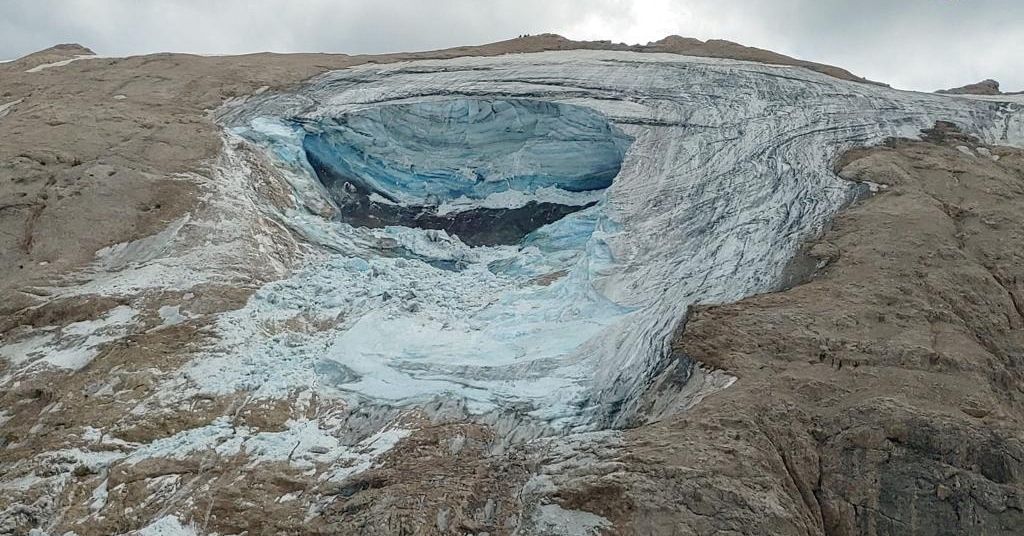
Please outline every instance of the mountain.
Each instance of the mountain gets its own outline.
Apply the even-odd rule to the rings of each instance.
[[[569,40],[549,33],[475,47],[390,55],[268,54],[216,57],[175,54],[100,59],[79,45],[55,47],[0,66],[0,489],[0,534],[78,534],[1014,534],[1024,525],[1022,419],[1024,332],[1024,189],[1024,104],[1019,96],[968,98],[893,90],[842,70],[724,41],[670,38],[640,46]]]
[[[17,70],[27,70],[39,67],[40,65],[53,64],[81,57],[92,56],[96,55],[93,51],[81,45],[73,43],[59,44],[49,48],[27,55],[7,64],[0,64],[0,69]]]
[[[987,79],[980,82],[950,89],[936,91],[936,93],[945,94],[964,94],[987,95],[998,95],[1002,94],[999,82],[991,79]]]

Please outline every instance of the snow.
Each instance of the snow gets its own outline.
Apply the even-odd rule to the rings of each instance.
[[[141,265],[165,255],[183,227],[190,221],[191,215],[187,214],[173,221],[168,227],[154,235],[130,242],[125,242],[102,248],[95,253],[99,265],[106,271],[117,271],[133,265]]]
[[[9,114],[13,107],[23,102],[23,99],[16,99],[18,100],[11,101],[0,105],[0,118],[2,118]]]
[[[9,361],[13,365],[19,365],[44,356],[49,349],[56,334],[44,332],[27,337],[17,342],[9,343],[0,346],[0,356]]]
[[[0,489],[14,491],[25,491],[40,483],[45,482],[46,479],[33,475],[27,475],[0,482]]]
[[[588,204],[595,203],[603,198],[602,191],[570,192],[554,186],[540,187],[530,193],[523,192],[516,190],[506,190],[490,194],[481,199],[472,199],[462,196],[442,203],[437,210],[438,214],[443,214],[468,210],[472,208],[501,208],[510,209],[524,206],[530,202],[543,202],[574,206],[583,206]]]
[[[183,459],[197,452],[209,451],[222,456],[231,456],[239,453],[245,430],[237,435],[230,418],[225,416],[218,419],[206,426],[182,431],[165,438],[158,439],[133,451],[125,460],[126,463],[136,463],[148,459],[156,458]]]
[[[47,288],[55,295],[76,296],[95,294],[115,296],[133,296],[151,290],[187,292],[206,283],[249,285],[265,278],[273,279],[286,270],[278,258],[279,250],[292,247],[288,240],[280,241],[279,229],[266,227],[267,217],[277,211],[253,187],[253,181],[259,174],[245,154],[227,148],[208,177],[194,174],[184,174],[175,178],[199,184],[201,190],[202,214],[188,215],[171,223],[165,230],[150,237],[101,249],[87,272],[88,280],[76,286]],[[228,138],[228,144],[238,143]]]
[[[89,363],[99,352],[99,347],[103,344],[119,339],[125,335],[128,327],[133,324],[137,313],[129,306],[118,306],[99,319],[91,321],[84,321],[71,324],[61,330],[60,347],[52,350],[39,361],[60,368],[72,370],[79,370]]]
[[[347,465],[338,468],[326,475],[326,480],[339,482],[349,477],[362,472],[370,468],[376,459],[396,446],[400,440],[410,435],[413,431],[406,429],[398,428],[383,430],[366,439],[358,444],[351,454],[343,458]]]
[[[90,443],[97,443],[103,440],[103,434],[101,430],[90,426],[85,426],[82,435],[82,439]]]
[[[580,536],[590,536],[600,534],[606,529],[611,527],[611,523],[605,518],[588,512],[575,510],[566,510],[555,504],[546,504],[538,507],[533,517],[534,529],[541,535]]]
[[[160,518],[140,530],[133,532],[133,536],[197,536],[198,533],[194,524],[191,523],[187,525],[183,524],[179,518],[173,515],[168,515]]]
[[[181,314],[180,305],[176,305],[172,306],[168,305],[163,305],[158,310],[158,314],[163,322],[157,327],[167,327],[177,325],[183,323],[188,319],[188,315]]]
[[[114,462],[126,456],[123,452],[118,451],[96,450],[98,451],[85,450],[78,448],[73,448],[69,449],[63,449],[44,453],[43,455],[51,459],[66,460],[72,460],[74,465],[84,465],[92,472],[97,473],[108,467]]]
[[[72,58],[50,63],[42,64],[31,68],[25,71],[27,73],[37,73],[47,69],[66,66],[76,61],[84,59],[98,59],[101,57],[91,54],[87,54],[83,55],[77,55]]]
[[[127,334],[129,328],[134,325],[137,312],[129,306],[122,305],[112,309],[96,320],[75,322],[61,328],[51,326],[39,328],[40,333],[32,335],[19,341],[0,346],[0,355],[16,366],[29,363],[46,365],[69,370],[79,370],[88,364],[99,352],[102,345],[121,338]]]
[[[235,426],[229,417],[220,417],[207,426],[181,431],[169,437],[156,440],[135,450],[124,459],[125,463],[133,464],[153,458],[180,459],[206,452],[227,458],[243,453],[254,464],[274,461],[287,462],[300,469],[311,469],[317,466],[336,467],[324,473],[326,479],[343,478],[370,468],[377,458],[395,446],[399,440],[410,435],[411,429],[391,428],[380,431],[353,446],[341,444],[338,426],[325,428],[320,421],[302,419],[286,421],[286,430],[279,432],[259,432],[246,426]]]
[[[105,507],[108,497],[108,479],[104,479],[102,483],[94,489],[89,505],[90,512],[97,513]]]

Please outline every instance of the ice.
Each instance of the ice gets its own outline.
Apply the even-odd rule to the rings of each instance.
[[[546,101],[454,98],[450,100],[381,105],[314,122],[306,120],[303,124],[308,132],[303,138],[303,147],[314,169],[327,168],[330,174],[340,176],[386,198],[404,204],[433,205],[458,198],[481,199],[496,193],[511,191],[531,193],[540,188],[556,187],[564,191],[578,192],[605,189],[619,170],[629,139],[592,109]]]
[[[281,214],[289,228],[323,249],[283,280],[264,285],[243,309],[219,316],[216,326],[222,343],[197,358],[183,374],[193,392],[251,391],[256,396],[278,397],[298,389],[381,407],[424,407],[439,398],[460,400],[471,413],[529,418],[562,431],[622,426],[639,417],[633,403],[668,360],[671,338],[691,304],[729,302],[773,289],[800,241],[820,231],[842,206],[872,187],[840,180],[830,167],[846,148],[873,144],[893,136],[913,137],[939,119],[950,120],[989,143],[1020,144],[1024,139],[1021,106],[1012,100],[955,99],[839,80],[803,69],[708,58],[602,51],[567,51],[366,66],[328,73],[289,93],[267,93],[231,104],[216,113],[225,127],[262,151],[305,208]],[[542,198],[582,209],[530,232],[515,244],[473,247],[445,231],[396,226],[373,229],[329,221],[318,215],[334,203],[323,185],[323,165],[398,207],[432,204],[441,213],[484,207],[511,209]],[[504,140],[505,113],[539,122],[572,120],[571,139],[532,153],[521,148],[544,145],[563,128],[521,128]],[[726,374],[693,369],[687,394],[691,403],[733,381]],[[624,151],[610,186],[602,173],[617,150]],[[276,329],[290,319],[301,319],[317,329]],[[244,180],[244,173],[220,170],[231,181]],[[480,137],[484,146],[467,148],[466,137]],[[321,167],[319,176],[307,158],[312,154]],[[479,116],[488,120],[446,120]]]

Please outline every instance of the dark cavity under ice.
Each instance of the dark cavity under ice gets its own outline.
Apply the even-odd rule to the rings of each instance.
[[[596,203],[593,193],[609,187],[619,171],[631,139],[595,110],[569,104],[531,100],[460,98],[456,99],[384,105],[351,112],[336,117],[303,122],[303,150],[314,171],[340,209],[338,218],[349,224],[367,227],[401,226],[444,230],[470,245],[515,244],[532,231]]]

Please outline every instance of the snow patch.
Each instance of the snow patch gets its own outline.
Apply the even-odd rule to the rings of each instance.
[[[47,69],[66,66],[74,62],[84,59],[98,59],[102,57],[91,54],[84,55],[77,55],[72,58],[50,63],[42,64],[31,68],[25,71],[27,73],[37,73]]]
[[[398,442],[411,434],[412,430],[400,428],[392,428],[379,432],[359,443],[355,448],[350,450],[341,460],[342,466],[325,475],[324,479],[337,482],[362,472],[373,466],[374,461],[382,455],[396,446]]]
[[[44,327],[38,329],[43,332],[20,341],[0,346],[0,355],[14,365],[33,364],[44,364],[68,370],[78,370],[84,367],[99,353],[101,345],[121,338],[127,335],[130,327],[136,324],[137,311],[128,306],[121,305],[112,309],[98,319],[78,322],[62,327]]]
[[[173,515],[168,515],[160,518],[152,523],[141,529],[132,533],[135,536],[197,536],[198,534],[196,527],[193,523],[183,524],[179,518]]]
[[[94,513],[98,512],[105,507],[108,497],[108,479],[104,479],[102,483],[94,489],[90,499],[89,506],[90,511]]]
[[[121,243],[103,248],[96,252],[97,261],[103,270],[110,271],[121,270],[132,265],[140,265],[164,255],[168,251],[171,244],[176,238],[181,229],[189,222],[191,215],[187,214],[174,221],[165,229],[151,236],[134,241]]]
[[[410,435],[411,429],[391,428],[379,432],[352,447],[342,445],[337,428],[324,428],[315,420],[288,420],[284,432],[258,432],[246,426],[234,426],[226,415],[203,427],[183,431],[166,438],[159,439],[132,452],[124,461],[131,464],[154,458],[183,459],[206,451],[227,458],[242,454],[249,458],[251,464],[270,462],[288,462],[299,469],[312,469],[318,466],[339,466],[323,475],[325,479],[343,478],[370,468],[375,459],[392,448],[401,439]]]
[[[9,114],[12,109],[17,105],[24,101],[22,99],[18,99],[4,104],[0,104],[0,118],[2,118]]]
[[[601,533],[602,529],[610,528],[611,524],[606,518],[588,512],[575,510],[566,510],[555,504],[547,504],[537,508],[532,519],[536,532],[541,535],[562,536],[594,536]]]
[[[189,315],[180,313],[180,305],[166,305],[161,307],[157,310],[162,322],[156,329],[177,325],[182,323],[188,320]]]
[[[538,189],[531,193],[524,192],[517,190],[507,190],[490,194],[482,199],[473,199],[463,196],[445,202],[438,206],[437,214],[441,215],[478,208],[497,209],[512,209],[522,207],[531,202],[546,203],[552,203],[571,206],[582,206],[600,201],[604,196],[603,192],[597,191],[571,192],[554,186],[546,186]]]
[[[47,479],[31,474],[0,482],[0,489],[14,491],[26,491],[39,484],[46,481]]]

